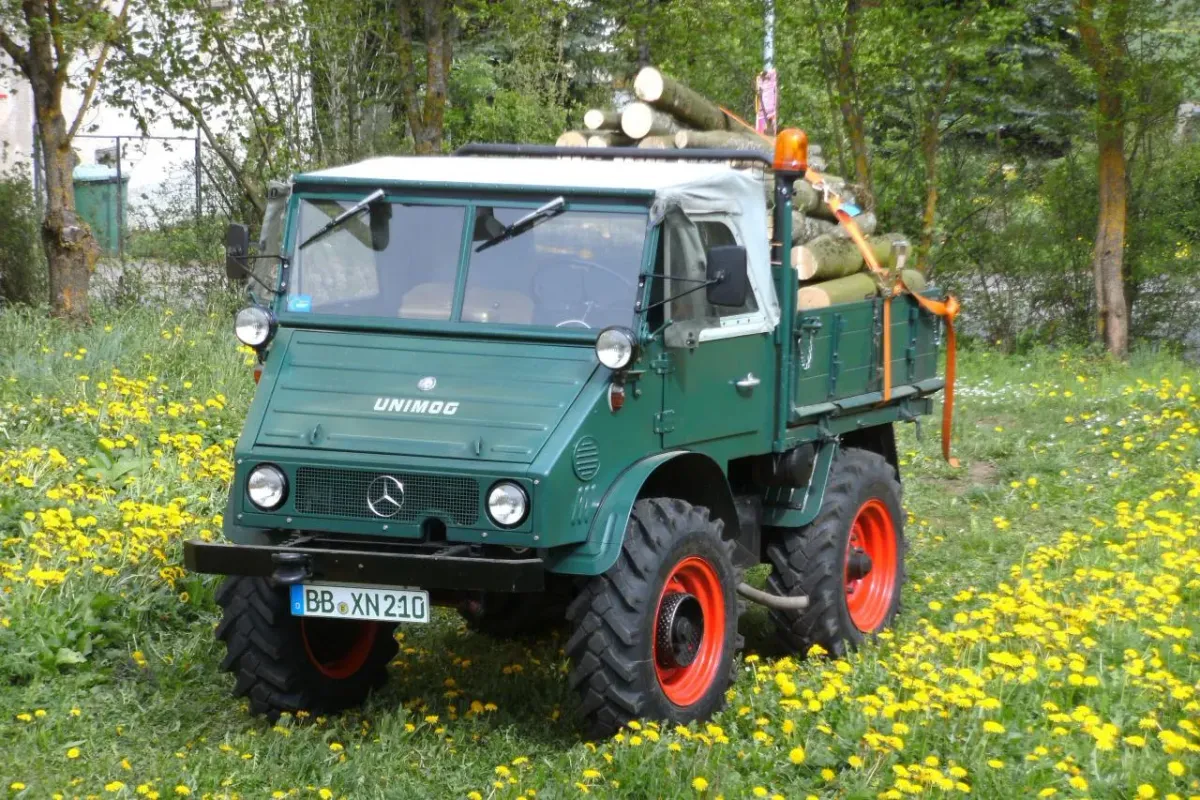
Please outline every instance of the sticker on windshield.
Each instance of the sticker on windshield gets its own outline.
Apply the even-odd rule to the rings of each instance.
[[[287,310],[291,312],[300,312],[304,313],[311,312],[312,308],[312,299],[310,295],[293,295],[288,298]]]

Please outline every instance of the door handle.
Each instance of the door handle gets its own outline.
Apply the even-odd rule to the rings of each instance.
[[[752,389],[761,383],[761,379],[757,377],[751,372],[735,383],[736,387],[740,389]]]

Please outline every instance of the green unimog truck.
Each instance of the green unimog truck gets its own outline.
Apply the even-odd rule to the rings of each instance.
[[[768,160],[746,151],[596,150],[500,145],[466,147],[449,157],[389,157],[295,176],[276,196],[259,262],[275,264],[262,301],[237,313],[236,334],[259,352],[261,376],[237,449],[222,543],[186,542],[187,568],[228,576],[218,590],[226,668],[255,713],[338,710],[360,702],[386,678],[396,626],[429,623],[432,605],[456,606],[473,629],[501,637],[567,620],[570,680],[592,733],[603,734],[634,718],[702,720],[722,705],[738,648],[739,596],[767,605],[782,641],[797,654],[817,643],[835,655],[888,625],[898,611],[904,574],[904,518],[893,424],[927,414],[943,381],[937,374],[940,322],[906,293],[894,297],[887,316],[881,296],[804,312],[796,309],[797,279],[789,260],[792,189],[804,164],[774,164],[772,243],[762,176]],[[230,265],[247,264],[246,227],[230,226]],[[765,591],[743,583],[743,570],[761,562],[771,565]],[[882,344],[888,338],[891,385],[885,393]]]

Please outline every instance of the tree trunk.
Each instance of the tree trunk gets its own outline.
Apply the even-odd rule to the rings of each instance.
[[[772,145],[757,135],[733,131],[708,131],[682,130],[675,134],[675,147],[688,149],[703,148],[729,149],[755,151],[770,157],[773,153]]]
[[[425,44],[425,78],[422,98],[418,100],[418,82],[412,52],[413,46],[418,37],[414,8],[417,0],[396,0],[400,35],[397,51],[401,69],[401,82],[410,131],[414,140],[414,149],[417,154],[431,154],[440,152],[443,144],[444,120],[453,50],[454,30],[453,0],[421,0],[420,24]]]
[[[1124,149],[1126,112],[1124,80],[1128,70],[1129,51],[1126,39],[1129,14],[1129,0],[1109,0],[1099,14],[1096,0],[1078,0],[1077,22],[1085,56],[1097,82],[1097,123],[1099,220],[1092,261],[1099,333],[1110,353],[1117,358],[1123,358],[1128,354],[1129,314],[1124,285],[1123,268],[1127,221],[1127,163]]]
[[[938,194],[938,163],[939,139],[937,127],[938,123],[936,115],[931,122],[927,122],[921,134],[921,149],[924,166],[925,195],[921,231],[917,252],[917,269],[924,273],[928,272],[927,263],[932,246],[936,221]]]
[[[630,104],[622,111],[620,121],[620,130],[631,139],[637,140],[649,135],[665,135],[675,133],[679,128],[677,121],[669,115],[656,110],[642,102],[635,102]]]
[[[645,67],[635,76],[634,89],[638,99],[670,114],[687,125],[702,130],[722,130],[729,129],[728,119],[716,104],[678,81],[667,76],[654,67]]]
[[[864,196],[860,199],[866,208],[874,208],[874,193],[869,161],[864,119],[859,103],[858,81],[853,61],[857,37],[857,24],[861,0],[847,0],[844,25],[841,37],[841,46],[835,70],[835,80],[838,92],[839,108],[849,139],[856,181],[863,188]]]
[[[1117,358],[1124,358],[1128,352],[1129,323],[1123,276],[1123,260],[1126,236],[1127,212],[1126,158],[1124,150],[1123,104],[1119,89],[1101,85],[1099,97],[1098,152],[1099,192],[1099,213],[1098,228],[1092,258],[1099,331],[1108,351]]]
[[[797,303],[798,309],[802,310],[827,307],[836,304],[861,300],[878,295],[878,285],[872,276],[864,272],[860,272],[848,276],[803,287],[798,290]]]
[[[74,207],[71,142],[66,135],[66,122],[56,106],[47,107],[37,97],[37,125],[42,137],[42,166],[46,181],[46,216],[42,220],[42,244],[46,249],[46,259],[49,265],[50,315],[88,324],[92,317],[88,310],[88,287],[100,248],[87,225],[79,218]]]
[[[74,197],[72,153],[64,119],[56,105],[48,106],[35,97],[42,146],[41,151],[46,190],[46,210],[42,228],[42,238],[48,260],[51,315],[84,324],[90,321],[88,294],[91,273],[99,254],[99,248],[89,228],[76,214]]]

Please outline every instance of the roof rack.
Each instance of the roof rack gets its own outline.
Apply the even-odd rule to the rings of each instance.
[[[470,143],[457,148],[452,155],[459,156],[473,155],[537,157],[573,157],[606,160],[625,159],[671,161],[731,161],[758,162],[768,167],[772,167],[772,160],[759,151],[722,148],[718,149],[643,149],[635,147],[608,147],[600,148],[578,147],[561,147],[545,145]]]

